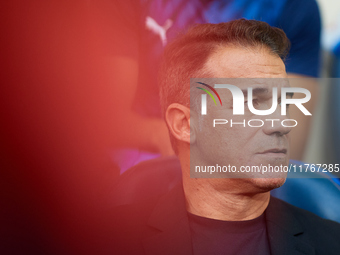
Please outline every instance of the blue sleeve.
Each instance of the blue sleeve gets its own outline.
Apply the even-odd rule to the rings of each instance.
[[[321,22],[319,10],[318,6],[315,0],[288,0],[284,6],[278,19],[277,26],[285,31],[291,43],[291,48],[288,56],[286,60],[286,66],[287,72],[305,75],[314,77],[318,77],[321,65],[320,46]]]

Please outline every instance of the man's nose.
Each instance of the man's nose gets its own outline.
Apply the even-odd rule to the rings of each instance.
[[[281,115],[280,107],[278,107],[278,108],[273,114],[266,116],[266,119],[265,124],[263,127],[263,132],[268,135],[276,134],[280,136],[282,136],[288,134],[297,123],[296,121],[289,119],[289,115]]]

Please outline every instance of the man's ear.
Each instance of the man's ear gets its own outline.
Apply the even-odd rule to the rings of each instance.
[[[177,140],[182,141],[188,143],[190,143],[190,110],[189,108],[183,105],[176,103],[172,103],[174,104],[169,105],[166,111],[165,118],[168,126],[171,133]],[[191,141],[193,138],[195,137],[191,137]]]

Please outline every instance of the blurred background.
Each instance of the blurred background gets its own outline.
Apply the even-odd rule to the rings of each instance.
[[[321,46],[322,54],[321,81],[324,86],[320,86],[320,97],[313,121],[312,130],[308,140],[308,144],[304,153],[303,161],[314,163],[321,162],[326,162],[330,163],[335,162],[339,162],[339,157],[340,153],[339,146],[339,142],[337,134],[340,129],[338,122],[338,114],[340,109],[336,98],[338,94],[339,81],[335,79],[340,77],[339,61],[340,57],[339,47],[340,19],[340,3],[336,1],[324,0],[318,0],[317,2],[320,10],[322,21]]]
[[[158,51],[153,56],[158,56],[167,42],[177,34],[178,30],[172,31],[176,24],[164,16],[162,31],[169,31],[169,38],[162,36],[155,20],[141,21],[132,13],[141,13],[141,3],[149,1],[92,1],[88,0],[58,1],[24,1],[14,0],[2,3],[1,14],[2,27],[1,40],[3,60],[0,100],[1,123],[0,128],[1,168],[1,215],[1,254],[98,254],[108,252],[110,248],[105,241],[110,231],[110,214],[112,193],[121,173],[141,161],[154,158],[173,155],[165,125],[161,120],[157,103],[145,103],[159,101],[157,92],[152,88],[152,81],[157,75],[157,60],[149,58],[148,52]],[[321,20],[320,49],[322,55],[318,74],[301,73],[319,79],[318,95],[312,122],[307,124],[310,131],[301,149],[297,150],[296,159],[311,163],[340,163],[340,82],[335,78],[340,78],[340,2],[332,0],[317,0]],[[150,38],[143,39],[137,23],[141,22],[147,31],[157,34],[150,39],[158,41],[151,46],[147,43]],[[315,15],[311,15],[311,24],[319,21],[317,5],[313,5]],[[151,70],[152,79],[141,70],[146,67]],[[123,23],[127,26],[122,28],[122,17],[134,17]],[[139,80],[150,80],[144,87],[140,87]],[[288,13],[280,18],[288,21],[292,19]],[[313,31],[314,27],[308,27],[308,21],[303,29]],[[138,40],[142,41],[145,48],[141,48]],[[190,14],[190,7],[184,12]],[[141,64],[135,58],[145,61]]]

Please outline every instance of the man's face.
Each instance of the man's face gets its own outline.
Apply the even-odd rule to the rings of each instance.
[[[246,101],[249,100],[245,94],[245,115],[233,115],[233,102],[231,92],[227,89],[217,89],[224,106],[215,106],[211,99],[207,105],[208,111],[206,115],[197,114],[198,121],[192,120],[196,135],[196,141],[191,147],[191,164],[229,166],[236,166],[237,170],[244,166],[252,166],[269,165],[274,166],[287,165],[289,160],[288,155],[289,151],[288,134],[291,128],[282,126],[281,121],[290,117],[281,115],[281,108],[279,104],[274,114],[262,116],[255,115],[249,111]],[[287,78],[284,64],[280,58],[271,54],[266,48],[260,48],[246,49],[238,47],[223,47],[214,52],[208,60],[205,67],[214,77],[241,78],[234,81],[233,85],[237,85],[241,90],[246,91],[248,87],[253,87],[253,104],[255,109],[262,110],[270,109],[272,105],[272,88],[277,87],[279,102],[281,95],[281,87],[288,86],[284,78]],[[264,176],[260,174],[245,174],[243,179],[240,179],[240,183],[246,183],[264,190],[269,190],[284,184],[285,174],[265,175],[274,178],[259,178]],[[247,123],[249,119],[260,119],[264,121],[263,127],[249,127]],[[227,119],[229,124],[213,126],[213,119]],[[246,122],[246,126],[238,125],[230,126],[231,118],[233,122]],[[280,121],[271,122],[264,119],[279,119]],[[266,79],[268,78],[283,78],[281,79]],[[248,177],[257,177],[251,179]]]

